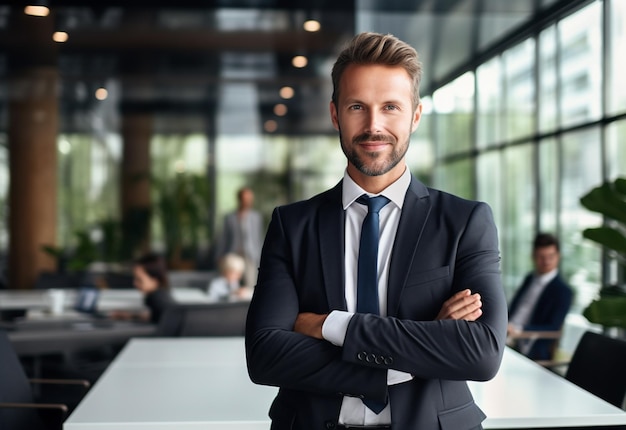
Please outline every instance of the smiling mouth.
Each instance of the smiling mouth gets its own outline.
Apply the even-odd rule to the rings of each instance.
[[[358,144],[360,146],[366,150],[371,151],[375,151],[383,148],[390,144],[389,142],[381,141],[369,141],[367,142],[362,142]]]
[[[353,139],[353,143],[365,146],[381,146],[393,143],[393,139],[388,136],[380,134],[375,135],[371,134],[364,134],[357,136]]]

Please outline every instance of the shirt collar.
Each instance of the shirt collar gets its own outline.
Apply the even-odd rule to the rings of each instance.
[[[409,169],[406,167],[404,173],[395,182],[390,185],[379,194],[374,194],[368,193],[359,186],[349,175],[346,169],[342,184],[342,203],[345,211],[357,198],[366,193],[368,196],[383,195],[386,197],[400,209],[402,209],[405,196],[411,181],[411,175]]]
[[[546,284],[553,280],[557,275],[558,273],[558,268],[556,268],[551,271],[541,275],[535,274],[535,278],[541,285]]]

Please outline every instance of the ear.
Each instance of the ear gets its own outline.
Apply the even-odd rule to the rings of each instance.
[[[421,103],[419,103],[415,111],[412,125],[411,132],[413,132],[418,128],[420,121],[422,113],[422,109],[423,107]]]
[[[339,129],[338,116],[337,109],[335,103],[331,100],[329,107],[330,111],[330,115],[333,126],[338,132]]]

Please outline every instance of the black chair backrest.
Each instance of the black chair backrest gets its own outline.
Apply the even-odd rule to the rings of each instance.
[[[622,407],[626,393],[626,341],[601,334],[587,331],[582,337],[574,352],[566,373],[565,378],[617,407]]]
[[[31,385],[19,359],[15,352],[6,332],[0,329],[0,403],[33,403],[34,399]],[[25,429],[32,430],[45,428],[36,409],[13,408],[8,408],[0,407],[0,429]]]
[[[176,337],[231,336],[243,336],[245,332],[245,325],[249,303],[245,301],[202,304],[178,304],[170,306],[165,310],[159,321],[156,336]]]

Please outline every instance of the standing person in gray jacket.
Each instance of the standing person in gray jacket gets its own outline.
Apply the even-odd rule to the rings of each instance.
[[[229,213],[224,217],[223,228],[219,246],[218,259],[221,260],[226,254],[233,253],[239,255],[245,259],[245,267],[242,282],[243,286],[250,287],[254,287],[256,282],[264,231],[263,228],[263,220],[261,214],[253,208],[254,202],[254,193],[250,187],[243,187],[237,191],[238,206],[237,209]]]

